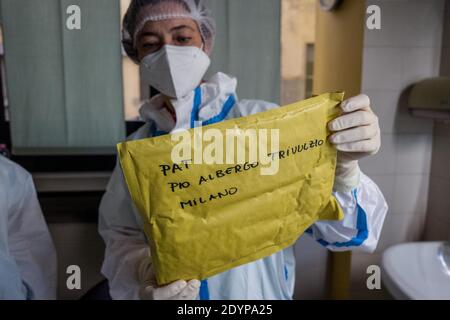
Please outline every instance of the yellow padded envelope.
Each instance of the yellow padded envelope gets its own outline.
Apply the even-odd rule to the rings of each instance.
[[[268,256],[293,244],[306,229],[318,220],[342,220],[343,213],[332,193],[336,162],[336,150],[328,141],[327,123],[339,115],[339,105],[343,99],[343,93],[329,93],[283,107],[246,117],[226,121],[183,133],[190,135],[192,140],[183,140],[193,144],[186,154],[176,153],[186,158],[174,164],[172,154],[182,139],[177,134],[126,142],[118,145],[120,161],[131,196],[142,217],[145,232],[150,246],[153,264],[158,284],[163,285],[177,280],[204,279],[232,268]],[[279,130],[279,145],[275,151],[268,147],[270,159],[278,162],[278,172],[272,175],[262,175],[263,162],[237,163],[237,142],[234,148],[234,164],[196,164],[194,148],[208,130],[213,129],[214,134],[222,133],[225,138],[236,127],[243,132],[248,129]],[[251,146],[249,138],[244,144],[247,152]],[[224,142],[222,152],[230,154]],[[208,143],[203,140],[203,151]],[[274,140],[271,135],[267,142]]]

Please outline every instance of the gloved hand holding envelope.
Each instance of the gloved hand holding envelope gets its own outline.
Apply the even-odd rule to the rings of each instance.
[[[332,193],[336,162],[336,150],[327,140],[328,134],[327,123],[339,115],[339,105],[343,99],[343,93],[329,93],[283,107],[249,116],[170,135],[122,143],[118,145],[120,161],[131,196],[142,217],[145,232],[149,242],[153,264],[158,284],[163,285],[177,280],[204,279],[232,268],[267,256],[292,245],[305,230],[317,220],[342,220],[343,213]]]

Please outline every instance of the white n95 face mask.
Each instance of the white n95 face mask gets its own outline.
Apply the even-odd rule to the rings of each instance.
[[[202,49],[191,46],[180,46],[166,45],[155,53],[150,54],[143,58],[141,64],[145,73],[145,77],[150,85],[165,95],[170,97],[179,99],[184,97],[196,88],[201,82],[211,62],[209,57]]]

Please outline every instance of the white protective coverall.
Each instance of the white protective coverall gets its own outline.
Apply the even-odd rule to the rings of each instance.
[[[31,175],[22,168],[0,155],[0,299],[14,300],[19,299],[56,299],[57,268],[56,259],[56,252],[39,204]]]

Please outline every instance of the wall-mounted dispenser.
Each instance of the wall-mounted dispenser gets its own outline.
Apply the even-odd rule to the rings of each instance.
[[[409,94],[408,105],[410,111],[413,116],[431,118],[438,120],[443,120],[446,122],[450,122],[450,77],[437,77],[423,80],[413,85]]]

